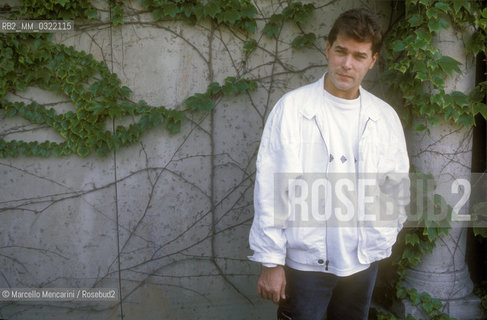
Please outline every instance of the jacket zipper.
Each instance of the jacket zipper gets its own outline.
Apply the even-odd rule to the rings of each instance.
[[[361,170],[363,165],[363,160],[360,154],[360,150],[362,150],[361,146],[363,139],[365,133],[369,122],[371,120],[370,116],[365,123],[364,126],[363,130],[358,142],[358,174],[360,175]],[[358,245],[357,249],[360,250],[360,237],[361,225],[359,221],[357,224],[359,234],[359,238]]]
[[[325,223],[325,252],[326,257],[325,264],[325,270],[328,271],[329,262],[330,262],[328,258],[328,239],[327,220]],[[326,141],[320,127],[315,116],[314,119],[317,127],[324,142],[325,146],[327,150],[327,155],[328,153],[328,149],[326,143]],[[359,155],[360,153],[360,141],[361,141],[366,129],[368,124],[370,120],[370,118],[368,118],[365,124],[361,135],[358,142],[359,144]],[[328,178],[328,163],[329,159],[326,159],[326,165],[325,174]],[[360,158],[359,161],[361,161]]]
[[[328,257],[328,232],[327,227],[328,221],[325,221],[325,259],[326,257],[325,264],[325,270],[328,271],[329,260]],[[315,123],[319,131],[325,145],[326,150],[326,154],[329,155],[328,149],[325,138],[323,134],[319,125],[318,124],[316,116],[314,116]],[[328,172],[329,158],[327,158],[326,160],[325,175],[327,179],[328,177]]]

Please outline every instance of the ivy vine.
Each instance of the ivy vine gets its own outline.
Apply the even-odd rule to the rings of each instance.
[[[92,6],[91,1],[87,0],[72,1],[70,0],[50,0],[46,1],[38,0],[23,0],[18,12],[12,12],[10,19],[43,19],[64,20],[87,19],[95,19],[98,15],[97,10]]]
[[[438,33],[451,27],[462,32],[473,27],[473,36],[465,42],[466,54],[485,55],[487,48],[487,11],[479,1],[469,1],[408,0],[399,3],[403,6],[404,14],[394,23],[385,40],[385,55],[387,70],[383,75],[392,90],[398,92],[402,99],[401,112],[405,121],[410,124],[413,119],[426,119],[425,123],[415,125],[415,131],[428,130],[428,125],[436,125],[441,117],[458,125],[469,128],[475,124],[475,115],[480,114],[487,120],[487,107],[485,103],[487,95],[487,81],[481,82],[469,93],[457,91],[447,92],[445,79],[462,73],[461,68],[462,64],[451,57],[442,54],[432,41]],[[420,221],[421,227],[409,229],[402,233],[397,246],[400,250],[394,262],[396,272],[392,282],[394,296],[399,299],[408,299],[415,306],[419,307],[429,319],[451,319],[448,315],[441,312],[443,306],[440,300],[432,298],[427,292],[419,292],[414,288],[409,289],[402,284],[408,267],[417,265],[425,254],[432,252],[437,239],[443,235],[448,235],[450,229],[427,221]],[[412,199],[412,204],[429,202],[435,210],[448,209],[448,216],[451,217],[451,210],[442,197],[436,194],[426,194],[423,199]],[[398,319],[391,314],[379,314],[378,319]],[[481,215],[484,205],[475,206],[474,211]],[[486,229],[478,228],[474,232],[480,235]],[[433,178],[418,173],[420,177],[427,179]],[[409,314],[406,319],[414,319]],[[413,189],[412,194],[416,194]],[[415,208],[410,209],[415,212]]]
[[[422,261],[422,257],[432,252],[441,236],[448,236],[450,227],[444,225],[446,221],[451,221],[452,211],[452,207],[448,205],[443,197],[436,193],[422,195],[415,188],[422,183],[412,186],[411,194],[413,195],[411,201],[411,206],[410,210],[417,213],[421,213],[421,209],[415,207],[419,204],[423,208],[434,208],[433,216],[444,216],[446,220],[440,221],[431,220],[431,216],[427,215],[419,219],[418,223],[422,227],[414,228],[408,228],[404,234],[399,240],[399,244],[403,249],[398,258],[393,262],[397,269],[397,280],[395,284],[396,296],[399,299],[407,299],[415,306],[419,307],[429,319],[443,320],[452,319],[446,314],[441,311],[443,305],[439,299],[433,298],[426,292],[420,292],[415,288],[408,288],[403,285],[407,268],[416,266]],[[431,174],[425,174],[418,172],[416,174],[418,180],[429,181],[434,180]],[[419,196],[422,198],[415,198]]]
[[[110,72],[106,64],[95,60],[92,55],[52,42],[46,34],[1,34],[0,39],[0,110],[10,117],[19,116],[33,123],[47,126],[55,130],[65,141],[60,143],[49,141],[41,142],[35,141],[31,142],[0,139],[0,158],[20,156],[63,156],[74,154],[84,157],[94,152],[101,156],[137,141],[151,128],[164,124],[171,133],[178,133],[187,112],[210,112],[215,106],[215,101],[222,96],[238,95],[257,88],[257,83],[250,79],[238,79],[231,76],[226,78],[223,84],[211,83],[206,92],[194,94],[183,102],[183,109],[150,106],[144,101],[132,102],[130,98],[132,91],[121,83],[117,75]],[[210,1],[186,0],[171,1],[141,0],[141,6],[150,12],[155,20],[182,20],[192,24],[205,20],[250,34],[256,32],[256,8],[249,0],[214,0]],[[10,19],[69,19],[94,20],[99,14],[90,1],[56,0],[43,1],[24,0],[20,9],[10,15]],[[38,87],[69,98],[77,110],[59,114],[53,109],[38,103],[10,102],[6,96],[10,92],[21,92],[30,87]],[[300,27],[307,21],[313,10],[313,5],[295,2],[284,8],[283,12],[270,17],[263,31],[266,36],[272,37],[285,21],[293,21]],[[124,1],[110,1],[110,23],[115,27],[124,23]],[[108,119],[120,119],[128,115],[140,119],[127,127],[118,125],[113,132],[105,127]],[[296,48],[308,46],[316,39],[315,34],[298,34],[292,45]],[[250,54],[257,46],[257,40],[251,39],[244,44],[243,51]]]
[[[224,84],[211,83],[206,93],[198,93],[184,101],[185,110],[168,109],[163,106],[150,108],[145,101],[133,102],[129,100],[132,91],[127,86],[121,86],[121,82],[116,74],[110,72],[105,63],[96,61],[91,55],[78,51],[71,47],[56,44],[44,39],[37,39],[32,42],[19,40],[17,35],[5,35],[0,41],[0,49],[4,54],[4,61],[0,67],[0,72],[3,86],[0,90],[2,109],[8,117],[19,116],[39,125],[46,125],[58,132],[66,141],[61,143],[51,142],[40,142],[8,141],[0,140],[0,157],[14,157],[19,155],[32,156],[64,156],[74,153],[80,156],[87,156],[93,151],[102,156],[111,151],[140,140],[143,133],[154,127],[165,123],[168,130],[173,134],[179,131],[186,112],[210,112],[215,106],[213,101],[221,95],[235,95],[257,88],[254,81],[230,77],[226,79]],[[11,102],[4,97],[10,91],[22,91],[31,86],[35,86],[70,98],[76,108],[76,112],[70,111],[59,115],[54,108],[48,108],[38,103]],[[141,116],[138,121],[128,126],[117,126],[114,133],[105,128],[108,119],[120,119],[126,116]]]
[[[425,118],[428,123],[417,125],[415,129],[419,131],[427,129],[428,124],[433,125],[438,123],[439,117],[468,128],[475,124],[475,115],[480,114],[487,119],[487,106],[484,101],[487,94],[487,82],[480,83],[469,94],[458,91],[447,92],[445,86],[445,78],[463,73],[460,68],[462,64],[451,57],[442,54],[432,41],[435,36],[440,32],[451,27],[460,30],[474,28],[473,37],[466,42],[465,49],[467,53],[476,55],[480,53],[485,54],[487,50],[486,44],[487,34],[487,8],[482,9],[480,1],[468,1],[408,0],[404,3],[404,15],[392,27],[387,37],[385,54],[387,67],[387,71],[384,75],[391,88],[399,92],[403,100],[406,122],[416,118]]]
[[[184,20],[190,23],[194,24],[198,21],[209,19],[215,22],[219,25],[227,25],[242,31],[253,33],[256,31],[257,24],[254,18],[257,10],[253,4],[248,0],[216,0],[204,2],[197,0],[167,1],[153,0],[142,0],[143,7],[151,12],[154,20],[177,19]]]

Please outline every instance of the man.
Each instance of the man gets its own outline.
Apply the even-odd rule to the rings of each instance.
[[[250,246],[254,253],[249,259],[263,264],[258,284],[258,295],[279,304],[278,319],[309,320],[335,319],[340,320],[367,319],[373,289],[377,273],[377,261],[388,257],[404,220],[404,208],[409,200],[409,181],[406,175],[399,175],[410,171],[404,136],[399,118],[391,106],[360,87],[365,75],[376,64],[382,41],[381,30],[376,17],[365,9],[352,9],[339,16],[329,34],[326,49],[329,70],[319,81],[295,90],[283,96],[270,113],[264,131],[256,163],[257,169],[254,197],[255,215],[250,234]],[[333,207],[300,204],[301,210],[296,211],[292,198],[299,196],[299,191],[293,191],[294,183],[314,180],[302,178],[308,173],[324,175],[328,180],[316,178],[314,182],[321,182],[325,189],[341,179],[330,178],[335,174],[352,175],[353,185],[343,184],[324,196],[325,204],[333,203]],[[354,215],[343,224],[330,224],[346,217],[336,203],[343,186],[355,200],[341,203],[353,203]],[[385,214],[394,217],[388,219],[385,227],[372,217],[384,208],[383,202],[392,202],[398,211],[386,205]],[[366,183],[370,190],[360,197],[360,176],[366,173],[376,178]],[[301,185],[301,193],[310,194],[313,187]],[[326,219],[310,223],[310,217]],[[296,216],[302,217],[296,224]]]

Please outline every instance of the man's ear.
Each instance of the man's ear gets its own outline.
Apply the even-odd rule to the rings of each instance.
[[[371,70],[374,66],[378,58],[379,54],[377,51],[372,57],[372,61],[369,67],[369,70]]]
[[[329,42],[327,40],[326,46],[325,55],[328,60],[328,54],[331,47]]]

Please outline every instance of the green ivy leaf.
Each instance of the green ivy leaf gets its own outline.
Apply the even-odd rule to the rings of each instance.
[[[417,74],[416,72],[415,78],[419,80],[424,81],[428,80],[428,76],[427,75],[425,72],[418,72]]]
[[[420,242],[420,240],[417,234],[415,233],[407,233],[405,237],[405,243],[413,246],[418,245]]]
[[[249,90],[256,90],[258,87],[258,85],[256,81],[251,80],[250,82],[249,80]]]
[[[432,82],[435,87],[440,88],[444,87],[445,83],[445,79],[442,77],[438,75],[434,75],[432,79]]]
[[[264,27],[262,32],[269,37],[272,37],[277,35],[282,24],[284,20],[284,16],[281,14],[276,14],[271,16],[270,20]]]
[[[429,241],[432,242],[438,237],[438,234],[436,228],[432,227],[428,227],[424,229],[423,234],[423,235],[427,236]],[[431,222],[430,220],[429,222]]]
[[[487,39],[485,33],[480,30],[476,30],[470,39],[467,40],[466,45],[466,49],[468,52],[472,52],[475,56],[479,54],[479,52],[486,51],[487,51],[486,45]]]
[[[478,113],[479,113],[485,118],[483,119],[487,119],[487,104],[481,103],[477,103],[473,105],[473,109],[474,115]]]
[[[473,231],[475,236],[481,236],[485,238],[487,238],[487,202],[482,202],[475,204],[473,207],[472,213],[473,227]]]
[[[63,7],[65,7],[66,4],[70,2],[70,0],[57,0],[55,1]]]
[[[444,94],[446,95],[443,95],[444,102],[443,107],[446,108],[453,106],[454,101],[453,100],[452,96],[448,94]]]
[[[131,89],[125,86],[124,86],[120,89],[120,93],[123,99],[124,98],[128,98],[130,95],[132,91],[131,90]]]
[[[411,303],[415,306],[419,305],[421,303],[421,299],[419,294],[417,290],[417,289],[414,288],[410,290],[409,289],[408,293]]]
[[[98,11],[94,9],[90,8],[90,9],[85,10],[85,15],[87,18],[88,19],[94,19],[98,18]]]
[[[221,8],[217,1],[209,1],[203,8],[203,10],[204,14],[212,18],[215,18],[217,14],[221,13]]]
[[[194,16],[197,21],[199,21],[206,17],[205,15],[205,11],[199,7],[193,7],[193,10],[191,12]]]
[[[434,20],[438,19],[439,11],[437,8],[433,7],[434,8],[429,8],[429,9],[425,11],[426,16],[429,20],[433,19]]]
[[[420,26],[422,21],[419,15],[417,14],[415,14],[412,16],[407,20],[409,24],[411,27],[415,27]]]
[[[419,49],[426,50],[429,45],[431,44],[432,38],[433,35],[426,29],[422,27],[413,32],[416,34],[416,40],[414,43],[414,47]]]
[[[423,302],[422,307],[424,310],[428,315],[432,312],[434,308],[432,303],[424,303]]]
[[[171,121],[167,123],[166,127],[171,134],[175,134],[179,132],[180,132],[181,128],[181,123],[177,122],[173,122]]]
[[[296,24],[300,25],[304,25],[307,21],[311,15],[312,11],[314,10],[314,6],[312,4],[308,4],[304,5],[300,2],[294,2],[289,6],[284,9],[282,13],[284,17],[288,19],[292,19]]]
[[[253,5],[249,3],[241,8],[241,12],[240,10],[242,16],[248,18],[248,19],[252,19],[253,18],[256,13],[257,15],[257,10]]]
[[[444,94],[439,93],[437,94],[431,94],[430,97],[430,103],[442,107],[444,102],[444,97],[443,99]]]
[[[459,106],[463,106],[468,105],[470,101],[469,100],[468,96],[463,93],[464,92],[457,91],[453,91],[451,94],[452,97],[455,104]]]
[[[404,42],[400,40],[395,40],[392,45],[394,46],[392,48],[394,52],[399,52],[405,50],[406,46]]]
[[[168,121],[166,125],[167,130],[168,129],[170,133],[174,134],[180,131],[181,127],[182,120],[184,119],[184,112],[177,110],[166,110],[165,115]],[[165,110],[163,107],[162,109]]]
[[[249,21],[245,21],[243,28],[243,29],[248,31],[252,33],[254,33],[257,27],[255,20],[251,20]]]
[[[396,297],[399,299],[405,299],[407,296],[407,292],[406,288],[402,287],[401,287],[396,290]]]
[[[239,13],[235,10],[228,10],[223,13],[224,21],[229,23],[232,24],[233,24],[240,19],[240,17]]]
[[[427,7],[428,7],[432,4],[430,3],[434,0],[419,0],[419,3]]]
[[[426,63],[423,61],[419,60],[415,62],[412,67],[412,71],[417,73],[421,73],[426,75],[428,71]]]
[[[247,41],[244,44],[243,48],[245,53],[249,54],[254,51],[257,45],[257,41],[255,39],[251,39]]]
[[[475,120],[472,114],[463,114],[459,116],[456,122],[458,125],[463,126],[466,128],[470,128],[471,127],[475,124]]]
[[[169,4],[165,4],[163,8],[164,15],[174,18],[180,13],[180,8],[174,3],[167,3]]]
[[[462,73],[459,67],[463,64],[454,59],[448,56],[443,56],[438,60],[438,64],[443,71],[447,74],[451,76],[454,72],[456,72],[460,74]]]
[[[112,6],[111,22],[114,27],[115,27],[124,23],[124,19],[123,15],[124,15],[122,6],[116,5],[113,8]]]
[[[206,112],[210,112],[215,106],[213,102],[207,95],[199,93],[197,93],[193,96],[188,98],[184,101],[185,106],[188,110],[195,111]]]
[[[437,118],[432,116],[432,118],[431,116],[428,120],[428,123],[432,125],[438,125],[439,121]]]
[[[84,157],[88,156],[90,152],[90,149],[83,145],[82,145],[78,147],[76,152],[79,156]]]
[[[104,112],[106,108],[102,105],[97,103],[87,108],[87,110],[91,111],[95,115],[99,115]],[[67,129],[67,124],[66,127]]]
[[[212,96],[218,95],[221,91],[221,87],[218,82],[213,82],[208,86],[207,93]]]
[[[250,85],[249,82],[243,79],[240,79],[236,84],[236,85],[238,88],[238,94],[244,93],[250,89]]]
[[[10,107],[6,109],[7,111],[6,110],[6,114],[8,117],[12,117],[16,115],[17,113],[17,109],[13,108],[14,107]]]
[[[449,12],[450,8],[449,4],[448,4],[444,2],[437,2],[436,4],[435,2],[435,7],[446,13]]]
[[[449,26],[448,22],[444,19],[440,17],[441,18],[434,18],[428,21],[428,29],[433,32],[438,32],[442,29],[448,29],[449,27]]]
[[[298,49],[305,47],[311,47],[316,39],[316,35],[313,33],[308,33],[306,34],[297,36],[292,42],[291,45],[293,48]]]
[[[464,1],[458,0],[454,0],[452,1],[453,3],[453,8],[456,15],[457,15],[464,6]]]

